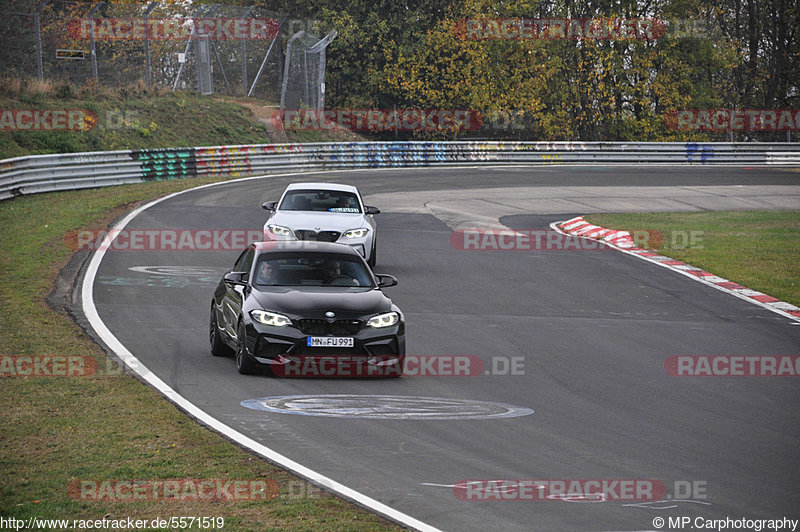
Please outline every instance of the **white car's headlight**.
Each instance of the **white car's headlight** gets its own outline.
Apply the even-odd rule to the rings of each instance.
[[[355,229],[351,229],[344,232],[342,236],[344,238],[360,238],[364,237],[368,234],[369,230],[368,228],[359,228]]]
[[[274,224],[269,224],[268,229],[274,234],[278,236],[283,236],[290,237],[294,238],[295,236],[292,230],[286,227]]]
[[[263,310],[252,310],[250,313],[251,317],[256,321],[263,324],[279,327],[283,327],[291,324],[291,320],[287,317],[283,315]]]
[[[377,328],[389,327],[395,324],[399,321],[399,314],[396,312],[390,312],[375,316],[369,319],[366,326]]]

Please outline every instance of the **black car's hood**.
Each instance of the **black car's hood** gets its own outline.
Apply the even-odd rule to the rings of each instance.
[[[284,313],[293,318],[321,318],[329,311],[336,313],[336,318],[352,318],[361,317],[391,310],[391,300],[379,290],[373,289],[329,288],[310,288],[304,287],[301,291],[291,287],[275,287],[262,291],[254,291],[251,295],[263,309]]]

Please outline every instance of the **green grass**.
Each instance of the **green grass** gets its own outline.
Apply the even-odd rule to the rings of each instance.
[[[142,85],[108,89],[77,88],[45,82],[35,92],[21,81],[0,79],[0,109],[86,109],[95,113],[97,120],[93,127],[85,131],[22,131],[0,132],[0,159],[35,154],[56,153],[235,144],[263,144],[271,142],[266,126],[258,121],[250,110],[227,98],[205,97],[190,93],[173,92],[160,88],[152,89]]]
[[[787,302],[800,306],[800,210],[782,211],[737,211],[670,213],[642,213],[603,215],[596,214],[585,217],[592,223],[603,227],[630,231],[640,246],[659,250],[665,255],[677,259]],[[691,232],[695,232],[695,244],[690,243]]]
[[[143,83],[113,88],[91,85],[76,86],[50,80],[0,78],[0,109],[85,109],[93,112],[96,117],[94,126],[85,131],[0,131],[0,159],[37,154],[201,146],[283,143],[352,141],[368,139],[357,133],[344,131],[278,131],[258,119],[267,120],[276,107],[276,103],[250,98],[219,96],[208,97],[186,92],[174,92],[162,87],[150,87]]]
[[[399,530],[397,526],[327,493],[305,498],[297,493],[320,493],[314,488],[297,490],[299,479],[238,447],[194,422],[149,387],[117,371],[101,371],[90,377],[0,377],[0,401],[4,405],[0,423],[0,516],[24,519],[33,516],[45,518],[93,519],[131,517],[145,519],[175,516],[225,516],[225,530]],[[67,316],[48,307],[45,300],[61,268],[67,263],[72,252],[64,242],[64,234],[73,229],[106,227],[109,222],[141,201],[212,181],[197,179],[152,183],[28,196],[0,203],[0,357],[11,355],[73,355],[94,357],[102,370],[112,366],[101,349]],[[238,479],[273,479],[281,487],[281,495],[271,500],[238,502],[144,501],[131,502],[74,500],[68,496],[67,486],[73,480],[146,480],[171,478]]]

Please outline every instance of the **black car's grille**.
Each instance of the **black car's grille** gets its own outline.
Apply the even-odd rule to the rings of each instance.
[[[299,240],[331,242],[336,242],[342,233],[335,231],[321,231],[317,232],[312,230],[296,230],[295,234]]]
[[[322,336],[331,335],[335,336],[346,335],[355,335],[361,330],[363,322],[359,320],[337,320],[332,322],[322,319],[300,319],[298,323],[300,330],[305,334],[309,335]]]

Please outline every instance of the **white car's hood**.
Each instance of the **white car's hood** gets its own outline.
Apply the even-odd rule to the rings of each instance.
[[[277,224],[291,229],[314,230],[329,230],[342,232],[351,229],[370,226],[365,219],[365,215],[358,213],[333,213],[329,212],[289,211],[278,211],[268,220],[267,224]]]

